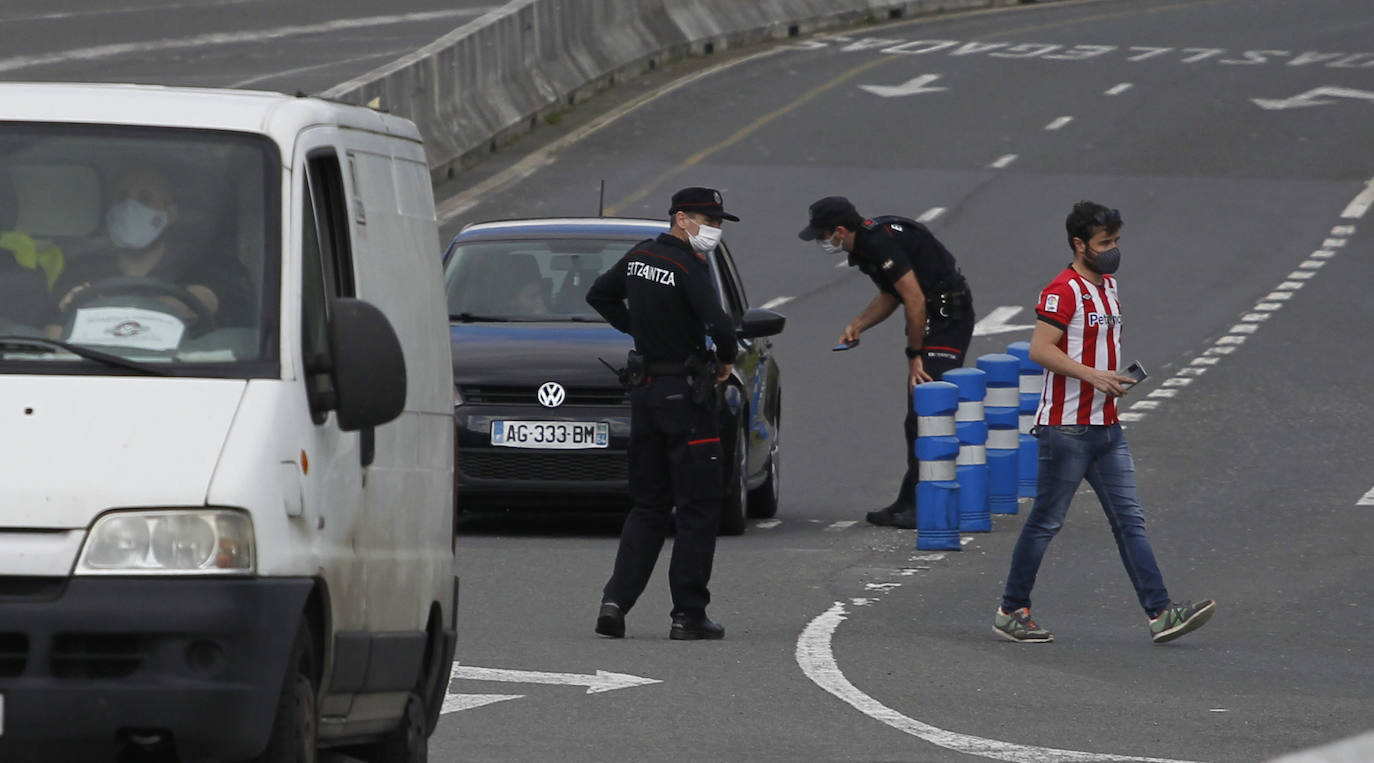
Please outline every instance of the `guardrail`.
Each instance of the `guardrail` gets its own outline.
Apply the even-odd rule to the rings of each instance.
[[[571,106],[591,94],[674,59],[717,52],[753,43],[795,37],[854,23],[1015,4],[1031,0],[657,0],[515,0],[455,30],[414,53],[321,93],[323,97],[378,108],[414,120],[426,140],[432,178],[437,183],[450,178],[504,143],[536,127],[541,118]]]

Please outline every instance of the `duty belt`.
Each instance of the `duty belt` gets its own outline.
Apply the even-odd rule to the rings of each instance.
[[[649,377],[660,376],[686,376],[690,375],[686,363],[681,361],[664,361],[648,360],[645,364],[645,369],[646,373]]]

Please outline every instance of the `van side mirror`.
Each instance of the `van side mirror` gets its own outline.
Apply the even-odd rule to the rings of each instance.
[[[404,409],[407,386],[405,362],[400,342],[390,322],[378,308],[362,300],[339,297],[332,305],[329,339],[334,365],[332,372],[336,411],[340,428],[347,432],[386,424],[398,417]]]
[[[741,338],[755,338],[776,335],[782,333],[785,323],[785,316],[768,309],[758,308],[751,308],[743,315],[738,333]]]

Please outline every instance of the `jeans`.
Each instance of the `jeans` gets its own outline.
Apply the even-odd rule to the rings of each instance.
[[[1062,525],[1078,485],[1086,478],[1098,497],[1109,522],[1121,558],[1146,616],[1154,617],[1169,604],[1169,597],[1145,531],[1143,512],[1138,498],[1133,461],[1120,424],[1108,426],[1040,426],[1036,429],[1039,446],[1038,493],[1014,549],[1002,605],[1006,612],[1031,605],[1030,594],[1047,547]]]

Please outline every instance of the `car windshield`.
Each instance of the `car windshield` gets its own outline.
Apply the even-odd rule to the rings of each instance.
[[[208,131],[111,126],[106,125],[0,124],[0,373],[127,373],[151,367],[172,375],[261,376],[276,364],[279,165],[275,146],[263,137]]]
[[[474,321],[604,321],[584,300],[593,280],[617,262],[636,241],[627,239],[532,238],[465,242],[457,245],[446,263],[445,278],[449,312],[452,320]]]

